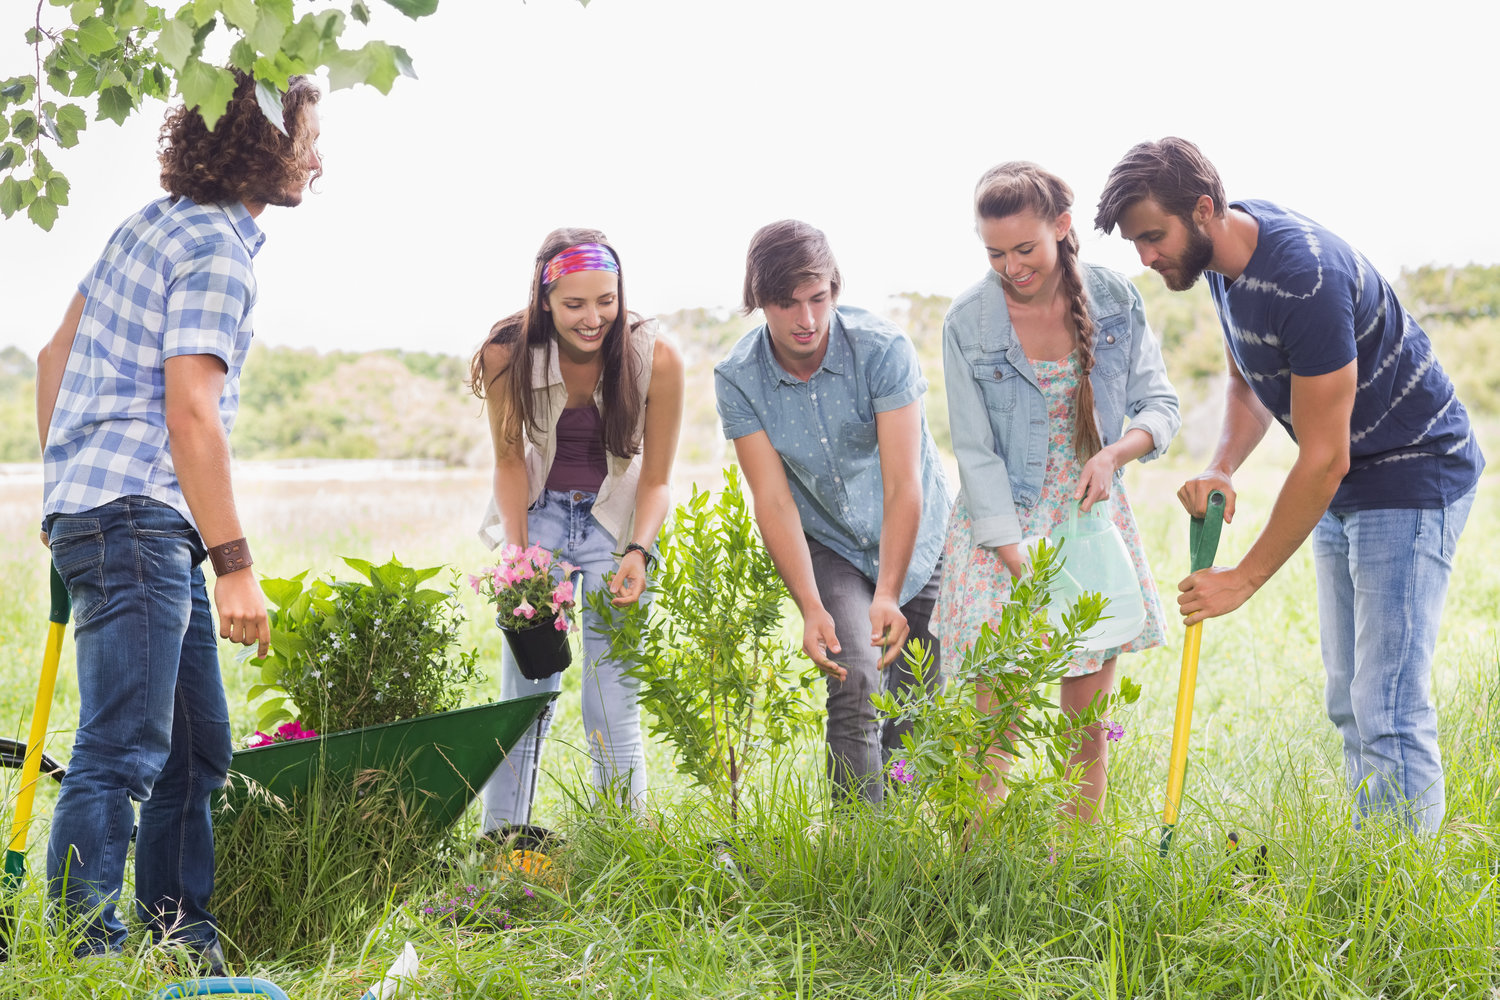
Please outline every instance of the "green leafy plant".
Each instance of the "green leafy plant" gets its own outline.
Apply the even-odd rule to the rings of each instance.
[[[891,779],[906,788],[915,808],[908,813],[914,822],[932,822],[956,844],[966,842],[966,834],[989,805],[979,779],[988,773],[993,754],[1016,755],[1026,750],[1040,754],[1046,764],[1043,777],[1006,776],[1011,790],[1043,784],[1069,785],[1074,779],[1067,762],[1086,728],[1104,720],[1115,704],[1134,702],[1140,689],[1129,677],[1121,680],[1118,694],[1096,699],[1078,715],[1067,714],[1046,693],[1062,678],[1079,650],[1079,638],[1096,626],[1108,602],[1097,593],[1085,594],[1063,613],[1061,630],[1048,620],[1049,585],[1061,567],[1056,547],[1044,541],[1036,548],[1028,572],[1012,582],[1010,600],[997,609],[997,621],[984,625],[975,641],[956,664],[944,664],[946,684],[929,688],[930,654],[921,643],[909,643],[905,654],[917,682],[900,692],[881,691],[872,698],[880,715],[912,726],[902,737],[904,757],[893,762]],[[976,702],[980,690],[991,692],[994,712],[980,711]],[[1107,722],[1107,738],[1117,738],[1123,731]]]
[[[475,650],[455,652],[465,617],[454,588],[439,590],[420,586],[444,568],[409,569],[394,558],[379,567],[366,560],[346,557],[345,563],[363,576],[363,580],[316,580],[304,586],[304,573],[290,579],[266,579],[261,584],[271,604],[271,654],[259,662],[262,682],[247,691],[251,702],[259,699],[258,728],[266,731],[295,715],[309,728],[324,734],[457,708],[466,687],[482,681]]]
[[[641,683],[640,700],[654,718],[651,732],[672,744],[679,771],[724,801],[731,822],[737,821],[747,774],[758,764],[814,731],[817,718],[809,696],[818,676],[816,669],[795,670],[799,652],[782,637],[786,592],[747,508],[736,466],[726,470],[724,491],[716,496],[695,487],[688,503],[678,507],[661,543],[661,554],[652,583],[657,597],[649,615],[640,605],[616,609],[600,589],[587,596],[617,657]]]

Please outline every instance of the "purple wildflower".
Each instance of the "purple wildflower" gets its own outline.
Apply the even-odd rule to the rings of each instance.
[[[1109,720],[1104,720],[1101,724],[1103,727],[1106,741],[1115,741],[1122,740],[1125,732],[1123,725],[1117,722]]]

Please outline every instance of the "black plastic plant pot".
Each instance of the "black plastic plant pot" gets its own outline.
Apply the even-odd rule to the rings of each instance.
[[[557,617],[553,616],[537,620],[527,628],[518,630],[504,623],[497,617],[497,625],[503,632],[522,676],[530,680],[541,680],[565,670],[571,663],[572,654],[568,630],[556,628]]]

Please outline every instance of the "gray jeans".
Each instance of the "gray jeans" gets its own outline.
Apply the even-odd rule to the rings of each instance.
[[[869,611],[874,595],[875,583],[840,555],[810,537],[807,542],[820,599],[833,620],[841,652],[836,659],[848,670],[844,682],[828,678],[826,739],[828,750],[828,769],[838,799],[880,803],[884,793],[883,770],[908,726],[895,726],[878,720],[870,698],[878,690],[900,691],[915,682],[903,655],[883,671],[877,669],[882,650],[869,642],[870,626]],[[910,637],[925,641],[932,655],[927,677],[929,688],[939,682],[939,645],[930,632],[930,623],[940,584],[941,562],[926,585],[901,608],[910,628]]]

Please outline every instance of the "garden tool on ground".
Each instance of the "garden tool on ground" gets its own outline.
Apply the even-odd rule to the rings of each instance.
[[[180,1000],[186,998],[209,995],[255,995],[267,997],[271,1000],[289,1000],[287,994],[272,982],[255,977],[208,977],[173,984],[158,991],[153,1000]]]
[[[1163,829],[1159,850],[1164,857],[1169,850],[1178,816],[1184,784],[1188,742],[1195,691],[1202,627],[1202,622],[1187,626],[1174,721],[1166,800],[1163,812]],[[1204,516],[1192,518],[1190,526],[1190,574],[1212,566],[1215,557],[1223,522],[1226,498],[1221,491],[1215,490],[1209,494]]]
[[[69,594],[55,566],[49,561],[51,592],[50,623],[42,668],[23,761],[20,787],[16,797],[14,818],[4,864],[3,891],[7,898],[19,889],[25,874],[25,854],[36,784],[39,779],[44,755],[43,750],[64,636],[71,609]],[[0,959],[7,958],[16,916],[7,901],[0,902]]]

